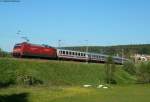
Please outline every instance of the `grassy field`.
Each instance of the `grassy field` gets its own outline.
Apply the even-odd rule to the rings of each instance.
[[[3,89],[0,89],[0,102],[150,102],[150,85],[127,85],[125,86],[112,86],[112,88],[106,89],[98,89],[93,87],[91,88],[84,88],[80,86],[78,87],[39,87],[41,86],[35,87],[11,87]]]
[[[100,64],[90,63],[88,64],[79,62],[65,61],[46,60],[24,59],[4,58],[0,58],[0,102],[101,102],[99,101],[106,102],[149,102],[150,89],[150,85],[132,85],[136,81],[135,77],[131,75],[124,71],[120,65],[116,65],[117,69],[115,73],[115,78],[117,85],[111,88],[107,89],[99,89],[95,87],[100,84],[100,82],[104,83],[105,77],[105,64]],[[88,88],[84,88],[83,85],[85,84],[90,84],[94,87]],[[29,85],[30,79],[31,78],[36,82],[32,85]]]
[[[100,80],[102,82],[104,82],[105,76],[105,71],[104,64],[96,64],[92,63],[88,64],[79,62],[57,61],[52,60],[48,60],[22,59],[15,59],[9,58],[11,59],[4,58],[0,58],[0,73],[1,71],[0,78],[0,82],[3,83],[12,83],[14,84],[23,83],[22,80],[27,77],[32,77],[34,81],[44,84],[51,85],[76,85],[91,84],[95,85],[99,84]],[[135,80],[135,78],[126,72],[118,65],[115,74],[115,80],[116,80],[118,84],[127,83],[133,83]]]

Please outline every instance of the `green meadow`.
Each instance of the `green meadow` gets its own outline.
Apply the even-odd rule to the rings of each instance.
[[[150,96],[150,84],[140,85],[135,84],[136,80],[135,76],[131,75],[122,69],[122,65],[116,65],[115,79],[117,83],[116,85],[111,85],[108,89],[98,88],[96,87],[100,84],[105,84],[105,64],[101,64],[91,63],[87,64],[83,62],[63,61],[48,60],[34,59],[24,59],[4,58],[0,58],[0,102],[102,102],[149,102],[150,100],[149,96]],[[86,88],[82,86],[86,84],[89,84],[93,86]]]
[[[45,87],[41,86],[31,87],[12,87],[1,89],[0,90],[0,101],[3,102],[149,102],[150,100],[150,85],[132,85],[120,86],[116,85],[118,86],[112,86],[111,88],[107,89],[97,89],[96,87],[88,88],[84,88],[81,86],[57,87]]]

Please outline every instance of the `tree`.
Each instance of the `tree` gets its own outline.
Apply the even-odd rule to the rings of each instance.
[[[2,55],[2,49],[0,47],[0,58]]]
[[[147,65],[147,70],[149,83],[150,83],[150,62],[148,62]]]
[[[0,47],[0,57],[11,57],[11,54],[7,52],[3,51]]]
[[[114,73],[116,69],[116,67],[112,57],[110,55],[107,59],[105,67],[105,73],[106,79],[105,77],[106,83],[111,84],[117,83],[116,82],[114,78]]]

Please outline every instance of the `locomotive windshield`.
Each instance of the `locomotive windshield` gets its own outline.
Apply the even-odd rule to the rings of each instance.
[[[16,44],[14,47],[14,49],[19,48],[21,48],[21,44]]]

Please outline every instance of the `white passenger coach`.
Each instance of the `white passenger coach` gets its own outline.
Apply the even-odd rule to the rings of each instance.
[[[77,51],[67,50],[61,49],[57,49],[57,54],[58,58],[62,59],[75,60],[83,61],[94,62],[106,62],[108,57],[110,56],[107,55],[94,53],[90,53]],[[114,62],[118,64],[123,64],[126,60],[127,62],[127,59],[120,57],[114,56],[112,57],[114,61]]]

